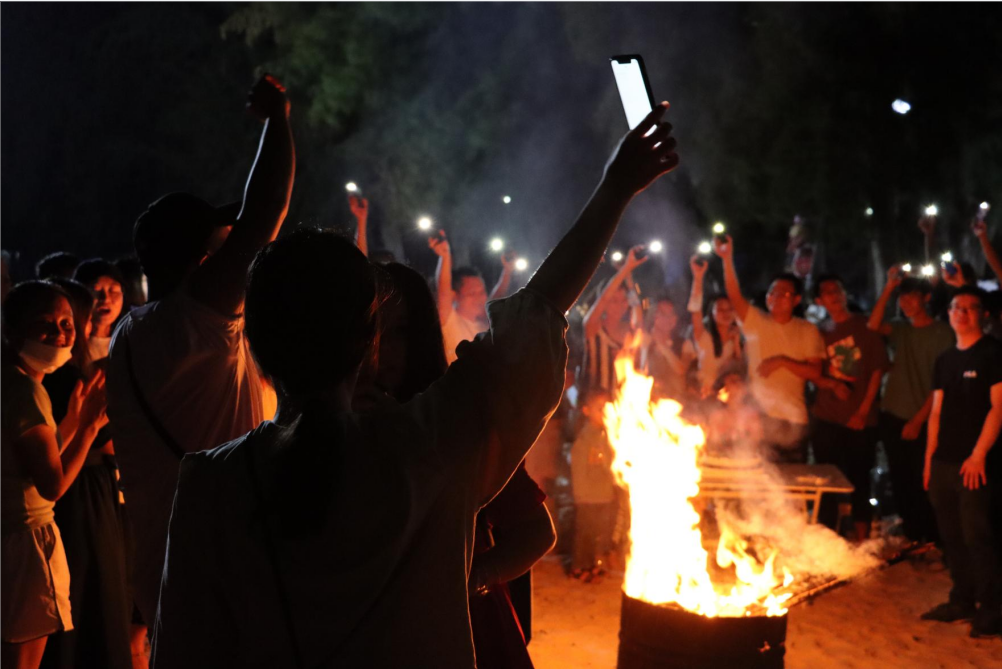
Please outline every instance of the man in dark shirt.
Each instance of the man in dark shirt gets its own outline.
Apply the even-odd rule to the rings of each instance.
[[[996,548],[990,496],[998,485],[998,472],[986,464],[988,454],[998,437],[1002,423],[1002,345],[983,334],[982,326],[987,316],[981,290],[964,286],[952,298],[949,309],[950,324],[957,337],[956,347],[945,351],[936,361],[933,380],[933,405],[930,417],[923,481],[935,512],[953,583],[948,601],[923,614],[922,619],[950,622],[972,618],[971,636],[976,638],[1002,633],[1002,568]]]

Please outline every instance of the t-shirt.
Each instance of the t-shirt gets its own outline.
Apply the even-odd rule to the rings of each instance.
[[[935,362],[939,355],[955,345],[955,336],[950,326],[942,321],[935,321],[924,327],[916,327],[905,321],[892,321],[888,343],[892,352],[893,364],[886,378],[881,409],[903,420],[909,420],[920,410],[932,391],[932,379]]]
[[[457,358],[456,348],[463,341],[473,341],[477,334],[487,329],[486,324],[479,321],[468,319],[462,316],[453,308],[446,319],[442,326],[443,336],[447,363],[451,365]]]
[[[988,336],[982,336],[974,345],[964,350],[952,346],[936,359],[933,378],[933,389],[943,391],[937,447],[933,457],[939,461],[958,464],[970,457],[980,435],[991,406],[991,386],[1002,382],[1002,344]]]
[[[615,480],[611,469],[613,454],[604,429],[596,425],[590,420],[586,419],[572,446],[571,457],[572,490],[575,504],[603,504],[613,502],[615,493]]]
[[[767,416],[801,425],[808,424],[808,415],[804,396],[805,380],[786,369],[779,369],[766,378],[757,373],[758,365],[764,360],[774,356],[784,356],[800,361],[825,358],[824,344],[818,329],[807,321],[795,317],[784,324],[777,323],[768,313],[754,306],[750,306],[741,327],[746,340],[746,351],[749,363],[750,387],[754,398]]]
[[[93,336],[88,339],[88,350],[90,355],[90,359],[95,362],[108,356],[111,342],[111,337],[101,337]]]
[[[734,340],[730,338],[722,341],[721,354],[718,358],[714,352],[713,338],[710,332],[704,329],[701,335],[695,339],[694,349],[697,356],[698,368],[698,377],[701,389],[710,389],[717,381],[721,370],[726,364],[739,361],[736,356]]]
[[[595,336],[586,339],[585,354],[582,385],[583,389],[596,388],[610,392],[618,386],[615,361],[623,347],[624,343],[616,340],[608,333],[603,325]]]
[[[302,649],[303,667],[475,667],[474,650],[468,614],[468,579],[477,511],[506,484],[560,399],[564,380],[566,319],[539,295],[526,289],[489,305],[490,330],[459,347],[458,359],[440,380],[404,405],[386,398],[369,413],[343,416],[344,426],[331,424],[331,434],[343,435],[338,447],[338,466],[330,480],[331,508],[326,524],[313,535],[287,539],[263,525],[275,498],[267,474],[261,477],[265,500],[261,502],[249,477],[248,458],[251,452],[258,472],[269,472],[282,430],[270,421],[220,449],[185,456],[178,481],[153,648],[153,664],[159,669],[198,667],[291,667],[292,646],[266,541],[269,534],[275,542],[292,625]]]
[[[677,361],[686,358],[691,360],[696,356],[691,341],[685,340],[679,345],[669,345],[657,340],[646,331],[642,331],[641,354],[640,370],[654,379],[653,391],[656,397],[668,397],[680,400],[685,396],[687,381],[687,368],[680,373],[676,369]]]
[[[2,399],[0,413],[0,477],[2,481],[0,485],[0,522],[4,534],[30,528],[42,527],[54,521],[54,502],[48,501],[40,495],[33,481],[22,465],[15,450],[14,442],[28,431],[41,425],[48,425],[58,433],[57,425],[52,416],[52,407],[49,397],[42,384],[29,377],[14,364],[5,361],[0,367],[0,377],[2,381]]]
[[[870,380],[874,372],[883,372],[889,365],[885,344],[878,332],[868,329],[866,317],[855,314],[843,322],[826,321],[820,328],[825,346],[826,354],[824,374],[846,384],[851,388],[851,396],[846,400],[840,400],[831,389],[819,388],[812,412],[815,418],[844,426],[859,408],[865,398]],[[867,426],[874,426],[878,422],[879,402],[875,399],[867,416]]]
[[[240,436],[269,417],[266,407],[275,408],[274,391],[264,384],[245,338],[243,316],[224,316],[180,291],[162,300],[151,302],[128,313],[113,335],[107,377],[108,411],[117,457],[133,523],[135,540],[135,600],[146,621],[154,619],[165,550],[168,525],[180,462],[156,432],[138,402],[129,372],[126,343],[130,346],[133,369],[143,397],[163,427],[183,450],[190,453],[212,448]]]

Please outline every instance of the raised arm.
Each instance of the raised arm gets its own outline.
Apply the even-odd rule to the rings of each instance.
[[[367,227],[368,207],[369,203],[366,198],[355,195],[349,195],[349,205],[352,213],[356,220],[356,245],[363,254],[368,257]]]
[[[690,260],[690,265],[693,275],[693,281],[688,306],[688,310],[691,315],[691,319],[693,330],[693,339],[698,342],[703,337],[705,330],[702,319],[703,289],[704,279],[708,264],[706,259],[694,254]]]
[[[731,236],[727,235],[724,242],[719,236],[715,236],[713,241],[714,251],[723,261],[725,285],[725,289],[739,319],[745,321],[750,305],[742,294],[733,259],[733,244]]]
[[[493,300],[502,298],[506,296],[509,290],[516,259],[515,254],[513,250],[508,250],[501,255],[502,272],[488,299]]]
[[[902,274],[900,265],[894,265],[888,269],[886,282],[884,288],[875,305],[869,318],[867,325],[870,330],[876,331],[886,336],[890,334],[891,330],[890,324],[884,323],[884,319],[887,306],[893,293],[900,285],[902,281]]]
[[[986,260],[988,264],[1000,282],[1002,282],[1002,262],[988,237],[987,225],[984,220],[976,218],[972,224],[971,228],[978,240]]]
[[[927,442],[925,454],[923,477],[923,487],[928,492],[931,470],[931,465],[932,459],[938,447],[938,437],[943,397],[943,390],[934,390],[932,394],[932,407],[929,418],[927,429]]]
[[[584,335],[589,338],[597,334],[601,326],[601,319],[607,309],[611,297],[625,282],[629,286],[632,282],[632,271],[646,261],[647,257],[638,258],[637,255],[643,247],[638,245],[630,250],[622,266],[606,285],[583,319]]]
[[[206,260],[194,273],[189,290],[192,297],[225,315],[242,313],[247,270],[257,252],[276,237],[287,213],[294,179],[295,153],[289,122],[289,103],[282,84],[267,74],[253,86],[248,98],[248,110],[265,123],[258,150],[245,189],[242,208],[232,230],[220,249]]]
[[[429,246],[435,254],[439,256],[435,277],[436,283],[436,298],[441,324],[445,324],[453,308],[454,293],[452,283],[452,262],[450,245],[443,230],[436,236],[429,237]]]
[[[573,226],[553,250],[530,280],[528,287],[543,295],[559,310],[566,312],[578,298],[594,273],[629,201],[661,176],[675,168],[679,161],[674,151],[677,142],[670,136],[671,124],[661,121],[669,104],[661,103],[633,130],[627,133],[607,165],[601,182]],[[648,137],[643,135],[656,125],[656,129]]]

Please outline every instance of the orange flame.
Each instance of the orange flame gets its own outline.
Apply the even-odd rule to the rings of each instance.
[[[654,604],[674,603],[689,611],[707,616],[785,615],[783,604],[793,593],[782,593],[794,579],[787,569],[777,571],[775,551],[763,563],[748,550],[748,542],[719,518],[720,536],[714,560],[723,573],[733,569],[733,584],[714,583],[708,566],[709,556],[703,545],[699,514],[692,501],[699,494],[701,475],[699,459],[705,445],[704,431],[680,418],[681,405],[673,400],[650,401],[653,379],[636,372],[630,355],[616,359],[616,370],[620,385],[614,401],[605,405],[604,420],[614,456],[612,467],[618,483],[628,491],[631,517],[630,543],[624,587],[627,596]]]

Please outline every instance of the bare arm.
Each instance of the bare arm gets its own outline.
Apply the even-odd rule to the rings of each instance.
[[[496,533],[497,542],[494,547],[474,557],[472,564],[470,578],[470,592],[474,593],[483,588],[510,581],[524,574],[556,544],[556,534],[551,517],[545,505],[541,503],[519,523]]]
[[[693,328],[693,338],[697,342],[702,338],[705,330],[702,320],[703,287],[705,274],[707,269],[707,264],[705,259],[701,258],[695,254],[690,260],[690,265],[693,275],[693,280],[690,297],[688,304],[688,310],[691,315],[691,320]]]
[[[198,267],[193,276],[189,289],[191,296],[223,315],[242,313],[247,271],[256,253],[276,237],[288,210],[294,177],[295,156],[292,136],[288,119],[289,107],[284,91],[275,80],[266,75],[252,88],[248,104],[249,109],[264,121],[264,128],[256,157],[245,188],[243,205],[231,232],[221,248]]]
[[[493,300],[502,298],[507,295],[509,290],[513,272],[515,259],[514,254],[510,252],[506,252],[501,256],[502,268],[502,272],[488,299]]]
[[[928,491],[932,459],[938,447],[938,437],[943,396],[943,390],[934,390],[932,394],[932,408],[930,414],[928,423],[923,480],[924,489]]]
[[[986,457],[996,441],[1002,428],[1002,383],[997,383],[990,388],[991,408],[986,418],[977,442],[971,454],[961,466],[960,473],[964,480],[965,488],[976,489],[987,483],[986,468]]]
[[[729,234],[724,242],[718,237],[714,237],[714,250],[717,255],[722,258],[724,269],[725,289],[739,319],[745,321],[750,305],[742,293],[733,260],[733,243]]]
[[[611,296],[625,283],[629,286],[632,282],[632,270],[647,260],[644,258],[637,258],[636,253],[642,248],[638,246],[630,250],[622,266],[606,285],[583,319],[583,325],[586,338],[595,337],[601,326],[601,320],[607,309]]]
[[[368,207],[369,203],[367,199],[356,195],[349,195],[349,206],[356,220],[356,245],[363,254],[368,257],[367,227]]]
[[[988,264],[1000,282],[1002,282],[1002,264],[996,251],[988,238],[987,224],[982,220],[976,219],[972,225],[972,229],[979,242],[983,253]]]
[[[866,427],[866,420],[873,404],[879,391],[881,381],[883,374],[883,370],[876,370],[871,375],[868,385],[866,394],[860,406],[850,420],[847,426],[851,429],[861,430]]]
[[[884,319],[887,306],[893,293],[901,283],[902,279],[900,266],[894,265],[888,270],[886,283],[882,292],[877,301],[869,318],[867,325],[870,330],[876,331],[886,336],[891,333],[891,325],[884,323]]]
[[[452,269],[451,248],[443,232],[438,236],[429,239],[429,246],[439,257],[435,275],[436,285],[436,298],[441,324],[445,324],[453,308],[454,293],[452,283]]]
[[[637,127],[626,135],[607,166],[601,182],[574,225],[552,251],[528,283],[528,287],[543,295],[560,311],[566,312],[578,298],[594,273],[626,207],[634,195],[643,190],[661,176],[678,166],[678,157],[674,152],[676,142],[670,135],[671,125],[661,120],[667,108],[667,103],[661,103]],[[657,127],[649,137],[642,136],[656,123]]]

